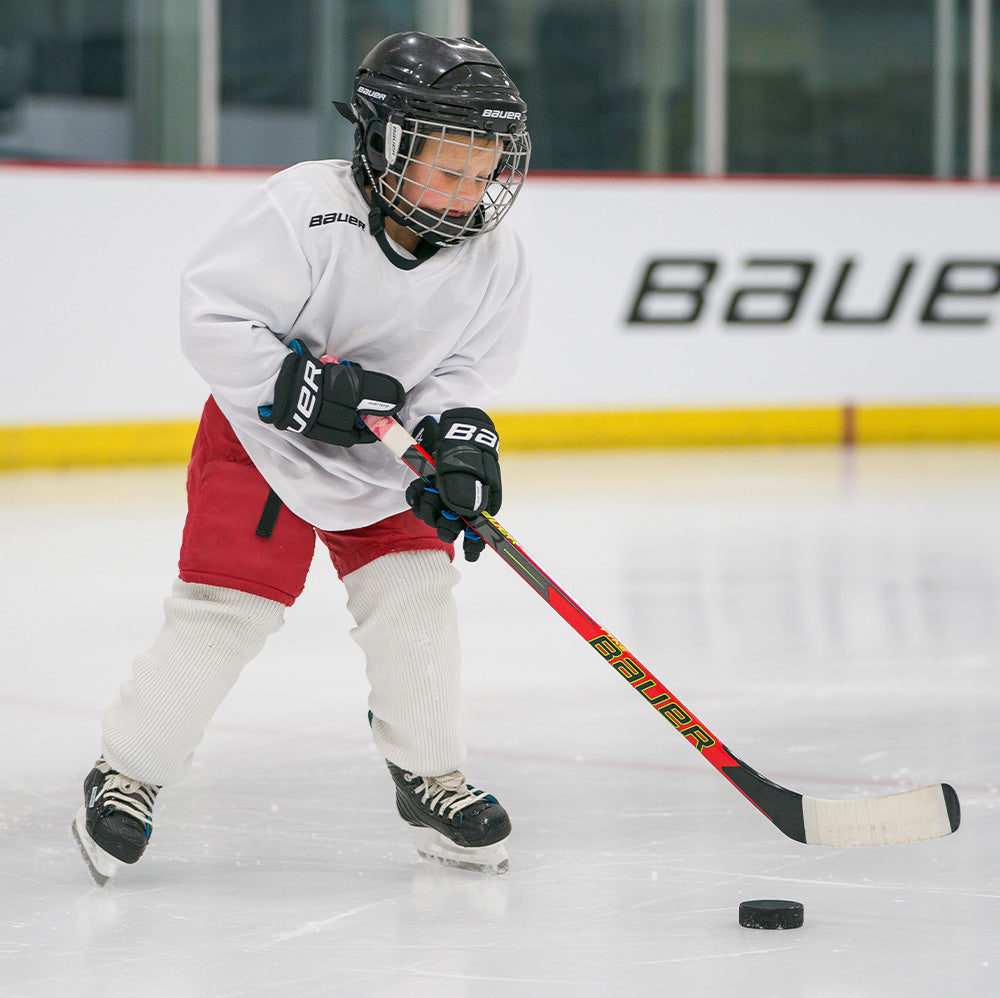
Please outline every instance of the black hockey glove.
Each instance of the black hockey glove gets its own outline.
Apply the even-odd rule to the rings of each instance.
[[[361,443],[371,443],[377,439],[358,418],[360,413],[391,415],[399,411],[405,400],[404,390],[396,379],[388,375],[364,370],[360,365],[346,362],[328,363],[316,359],[298,339],[290,343],[292,351],[284,361],[275,384],[273,405],[258,408],[260,419],[279,428],[330,444],[346,447]]]
[[[463,551],[467,561],[475,562],[486,545],[477,533],[463,524],[460,517],[471,518],[484,512],[494,515],[499,511],[502,496],[498,452],[498,436],[493,422],[484,411],[474,408],[457,408],[445,411],[439,421],[429,416],[420,421],[414,432],[415,439],[431,456],[435,464],[435,473],[428,480],[416,479],[406,490],[406,501],[420,520],[435,528],[440,539],[452,544],[464,529]]]

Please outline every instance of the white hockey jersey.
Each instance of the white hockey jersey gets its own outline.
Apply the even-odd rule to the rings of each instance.
[[[501,226],[457,246],[441,250],[409,271],[393,266],[368,230],[368,208],[344,160],[301,163],[268,179],[184,269],[181,296],[182,351],[206,382],[256,467],[288,508],[311,524],[329,530],[358,528],[406,509],[403,491],[412,474],[379,444],[336,447],[276,429],[258,419],[258,406],[271,404],[275,380],[292,339],[300,339],[316,357],[329,354],[396,377],[408,393],[400,419],[409,428],[423,416],[464,404],[484,408],[511,379],[526,334],[529,276],[522,244],[510,226]]]

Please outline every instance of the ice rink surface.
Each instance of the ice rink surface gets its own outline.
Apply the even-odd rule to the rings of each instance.
[[[91,883],[68,829],[98,747],[99,715],[159,628],[183,518],[183,469],[19,473],[0,476],[4,624],[0,703],[0,996],[404,996],[438,998],[660,995],[830,998],[1000,995],[1000,450],[995,447],[704,450],[507,457],[502,522],[562,586],[618,637],[738,755],[773,780],[810,795],[840,798],[889,793],[943,780],[957,787],[963,826],[949,838],[914,845],[856,850],[808,847],[784,838],[490,551],[464,571],[460,588],[470,732],[469,779],[499,795],[513,816],[509,875],[495,878],[434,866],[418,859],[394,810],[392,782],[368,738],[365,676],[340,584],[319,552],[304,596],[215,717],[189,779],[159,795],[154,836],[145,858],[103,890]],[[751,898],[788,898],[805,903],[804,928],[770,932],[739,927],[737,905]]]

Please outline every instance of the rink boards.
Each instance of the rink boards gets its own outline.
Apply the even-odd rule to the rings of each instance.
[[[712,179],[533,175],[510,217],[528,247],[536,275],[529,343],[516,380],[496,408],[506,448],[941,439],[1000,439],[1000,256],[993,241],[1000,217],[995,185],[930,181]],[[0,203],[10,255],[0,280],[7,330],[4,342],[5,387],[0,396],[0,467],[185,459],[206,388],[180,355],[177,337],[177,279],[184,262],[268,173],[260,171],[8,165],[0,167]]]

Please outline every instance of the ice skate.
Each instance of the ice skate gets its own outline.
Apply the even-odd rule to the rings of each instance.
[[[510,834],[511,826],[507,812],[495,797],[467,784],[464,776],[458,771],[435,777],[422,776],[405,771],[391,763],[386,762],[397,788],[396,794],[397,808],[401,817],[413,827],[413,837],[418,852],[422,857],[463,869],[500,874],[508,870],[508,855],[503,841]]]
[[[122,865],[136,863],[144,852],[152,830],[152,808],[159,787],[128,778],[114,771],[102,757],[95,764],[84,783],[85,803],[78,811],[72,826],[72,831],[93,878],[102,887]]]

